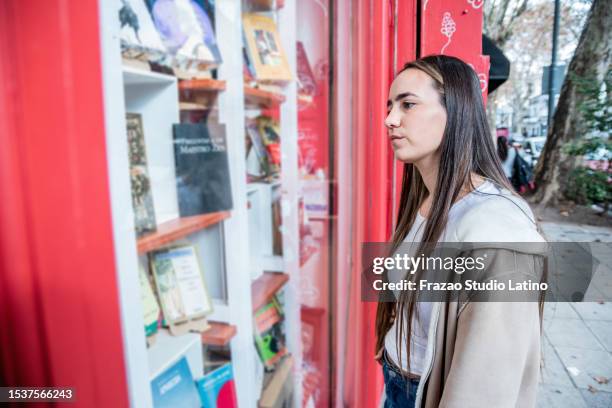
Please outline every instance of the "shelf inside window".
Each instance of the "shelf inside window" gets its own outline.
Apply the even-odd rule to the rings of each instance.
[[[224,346],[228,344],[235,335],[237,331],[236,326],[225,323],[217,322],[209,322],[209,329],[202,333],[202,342],[204,345],[215,346]]]
[[[160,329],[156,336],[155,342],[148,350],[149,375],[151,380],[158,376],[184,356],[187,358],[193,377],[198,378],[203,375],[203,359],[199,335],[195,333],[188,333],[178,336],[174,336],[164,329]]]
[[[269,108],[280,105],[285,102],[286,98],[283,94],[272,92],[255,88],[249,86],[245,86],[244,89],[245,103],[246,107],[251,108]]]
[[[284,6],[284,0],[248,0],[247,5],[250,12],[275,12]]]
[[[182,110],[185,109],[186,104],[204,109],[212,107],[215,104],[218,94],[226,89],[226,81],[211,79],[194,79],[192,80],[181,80],[178,85]]]
[[[139,254],[143,254],[150,251],[160,248],[170,243],[200,230],[207,228],[230,217],[230,211],[223,211],[214,213],[189,217],[185,217],[172,220],[165,222],[158,226],[156,232],[146,235],[139,239],[137,245]]]
[[[224,91],[226,88],[226,81],[221,80],[209,79],[195,79],[191,80],[183,80],[179,81],[179,91],[204,92],[209,92]]]
[[[124,85],[129,86],[152,85],[164,85],[171,84],[176,81],[176,77],[169,75],[155,72],[148,70],[139,69],[131,66],[123,65],[122,68],[122,72]]]
[[[284,273],[266,272],[252,282],[252,294],[253,312],[264,306],[269,299],[280,290],[289,279],[289,275]]]

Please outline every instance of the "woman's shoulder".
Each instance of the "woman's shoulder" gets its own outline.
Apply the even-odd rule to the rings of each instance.
[[[458,242],[545,242],[544,238],[538,232],[535,216],[525,200],[504,188],[498,187],[489,182],[490,186],[484,189],[480,189],[472,194],[472,199],[468,202],[456,224],[455,237]]]

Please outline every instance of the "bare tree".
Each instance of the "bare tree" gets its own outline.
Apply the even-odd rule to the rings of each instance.
[[[517,21],[523,13],[527,10],[528,0],[493,0],[485,2],[483,25],[483,31],[500,49],[504,49],[507,42],[513,34],[513,30]],[[487,115],[492,134],[495,135],[496,123],[496,109],[497,105],[496,98],[496,93],[489,95],[487,107]]]
[[[485,3],[483,27],[484,33],[494,42],[500,47],[503,47],[508,40],[512,35],[515,23],[520,16],[527,10],[528,0],[492,0]]]
[[[594,0],[572,59],[559,98],[552,125],[549,130],[547,139],[535,171],[535,181],[537,189],[531,200],[542,206],[555,204],[562,200],[562,187],[566,184],[570,171],[576,166],[577,158],[566,155],[561,148],[568,142],[580,138],[585,134],[583,113],[578,108],[586,96],[578,91],[575,77],[588,78],[598,83],[602,81],[612,62],[612,32],[609,28],[612,24],[612,3],[608,0]]]
[[[506,42],[503,48],[504,52],[511,62],[511,69],[510,76],[507,82],[495,92],[495,98],[492,98],[492,105],[512,107],[513,116],[512,121],[514,130],[519,131],[522,127],[523,119],[529,107],[529,100],[538,93],[542,67],[549,64],[552,44],[551,37],[554,10],[554,6],[550,1],[537,4],[530,3],[528,8],[513,24],[514,28],[511,36]],[[565,1],[561,10],[561,24],[559,36],[560,52],[561,59],[569,59],[573,53],[577,44],[579,35],[587,16],[589,9],[588,5]]]

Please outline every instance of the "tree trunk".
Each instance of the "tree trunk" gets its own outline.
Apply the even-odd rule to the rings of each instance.
[[[586,96],[577,91],[577,84],[572,79],[572,75],[595,80],[601,82],[612,61],[612,32],[610,28],[612,24],[612,3],[608,0],[594,0],[563,84],[551,127],[548,131],[547,139],[535,170],[535,178],[536,191],[530,200],[540,206],[555,205],[562,199],[562,187],[566,184],[569,173],[578,163],[578,159],[565,154],[560,150],[567,142],[581,138],[585,134],[584,117],[577,107]]]

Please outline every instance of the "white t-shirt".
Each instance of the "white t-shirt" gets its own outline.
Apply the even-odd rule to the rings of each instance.
[[[403,370],[419,376],[423,375],[425,355],[427,347],[428,335],[432,312],[433,302],[417,302],[417,319],[413,315],[412,328],[410,371],[408,367],[405,343],[405,337],[401,342],[401,365],[396,342],[398,327],[396,320],[385,336],[385,349],[392,362]],[[449,211],[447,225],[441,236],[439,242],[447,242],[444,237],[450,237],[465,211],[492,194],[499,195],[503,192],[491,182],[487,180],[454,204]],[[414,223],[404,240],[405,243],[414,243],[409,252],[416,251],[419,242],[421,241],[426,219],[417,212],[416,218]],[[390,271],[389,276],[390,281],[398,281],[403,278]],[[403,326],[405,336],[407,328],[407,320]]]

